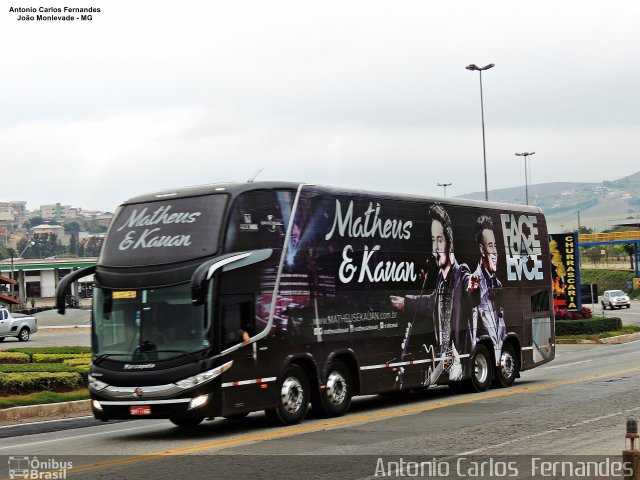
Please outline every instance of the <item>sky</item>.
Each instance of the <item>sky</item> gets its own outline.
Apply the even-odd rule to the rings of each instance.
[[[52,203],[109,211],[131,196],[167,188],[230,181],[246,181],[262,168],[257,180],[301,181],[350,188],[434,195],[443,194],[437,183],[451,183],[446,192],[451,196],[484,190],[479,74],[465,69],[466,64],[496,65],[482,74],[488,184],[489,190],[524,185],[524,161],[513,153],[536,151],[529,161],[531,183],[614,180],[639,171],[640,86],[640,2],[628,0],[605,3],[588,0],[522,2],[486,0],[446,2],[424,1],[241,1],[7,0],[0,11],[0,159],[3,165],[0,201],[26,200],[29,209]],[[20,21],[10,7],[53,7],[100,7],[92,21]]]

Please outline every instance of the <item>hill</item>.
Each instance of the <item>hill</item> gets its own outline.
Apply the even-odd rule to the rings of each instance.
[[[529,204],[541,207],[545,212],[551,233],[578,229],[578,211],[581,225],[600,231],[611,227],[615,221],[636,217],[640,223],[640,171],[615,181],[605,181],[601,183],[557,182],[529,185]],[[489,191],[489,200],[503,203],[525,204],[525,186]],[[460,198],[484,200],[484,192],[477,192],[460,196]]]

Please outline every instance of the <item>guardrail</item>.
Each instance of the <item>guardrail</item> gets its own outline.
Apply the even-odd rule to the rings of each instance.
[[[579,234],[579,243],[599,242],[622,241],[627,241],[627,240],[631,242],[640,241],[640,230],[634,230],[632,231],[627,231],[603,233],[583,234]]]

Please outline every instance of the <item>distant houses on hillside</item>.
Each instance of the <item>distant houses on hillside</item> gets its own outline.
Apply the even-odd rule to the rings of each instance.
[[[25,201],[0,201],[0,259],[13,252],[14,256],[28,258],[46,258],[42,255],[94,256],[102,243],[102,238],[113,216],[110,212],[104,212],[96,210],[86,210],[68,205],[57,204],[42,205],[37,209],[28,212]],[[87,248],[92,251],[86,253]]]

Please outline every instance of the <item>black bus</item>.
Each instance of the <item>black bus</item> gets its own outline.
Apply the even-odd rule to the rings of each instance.
[[[539,208],[460,200],[347,190],[315,185],[279,182],[254,182],[190,187],[144,195],[121,204],[108,230],[97,265],[68,275],[60,282],[58,309],[64,311],[63,293],[71,282],[94,272],[90,390],[94,414],[97,419],[167,418],[179,426],[195,426],[208,417],[240,417],[258,409],[284,425],[302,421],[311,405],[316,414],[331,417],[347,413],[352,396],[416,389],[438,384],[471,391],[512,386],[520,372],[553,360],[555,348],[549,245],[545,219]]]

